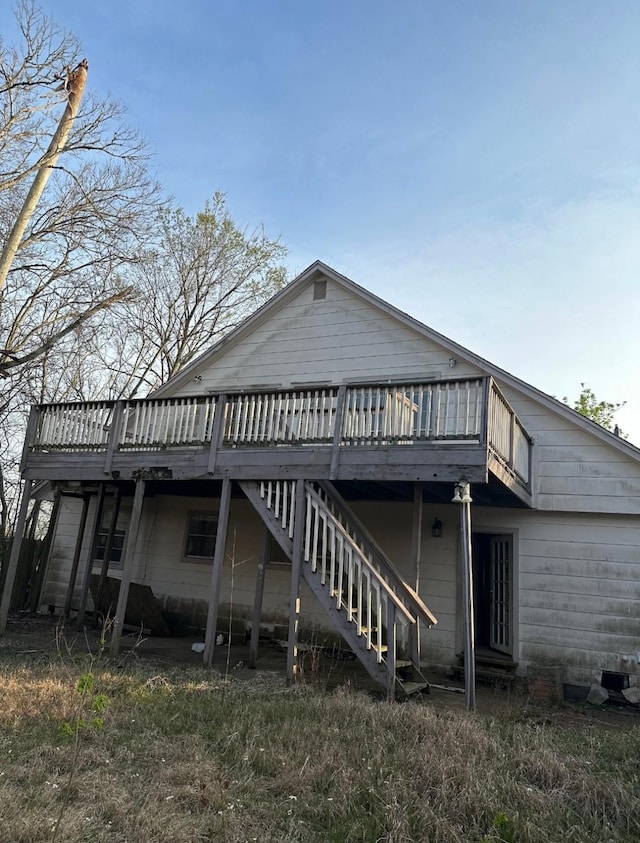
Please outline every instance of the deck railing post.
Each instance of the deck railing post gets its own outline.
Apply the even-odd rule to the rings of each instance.
[[[110,424],[106,450],[104,472],[107,476],[111,475],[114,452],[118,449],[124,408],[126,402],[122,401],[117,401],[114,406]]]
[[[338,471],[342,436],[347,394],[347,386],[343,384],[338,389],[336,409],[334,424],[332,452],[330,471],[330,480],[336,479]]]
[[[218,450],[222,447],[224,438],[224,425],[226,413],[227,397],[224,393],[218,396],[215,404],[214,417],[208,460],[207,473],[212,475],[215,471]]]
[[[481,444],[487,447],[490,437],[490,414],[491,402],[493,398],[492,387],[492,378],[487,376],[484,380],[482,395],[483,407],[483,411],[481,415]]]
[[[20,473],[24,471],[29,453],[35,444],[40,412],[40,408],[32,404],[30,411],[22,453],[20,465]]]
[[[515,445],[516,423],[515,414],[511,409],[510,411],[509,420],[510,418],[509,441],[509,446],[508,465],[513,471],[515,466]]]

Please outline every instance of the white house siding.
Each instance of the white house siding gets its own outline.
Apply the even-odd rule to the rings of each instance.
[[[61,498],[60,507],[47,575],[41,598],[41,605],[45,607],[51,605],[59,609],[63,608],[70,578],[82,507],[82,499],[64,495]],[[93,498],[89,508],[85,538],[81,552],[79,570],[76,586],[76,594],[78,594],[81,586],[81,580],[89,544],[90,529],[95,517],[95,498]]]
[[[501,385],[503,391],[535,443],[534,460],[535,505],[541,510],[640,514],[640,461],[626,455],[611,445],[536,401],[515,390]]]
[[[219,352],[206,367],[198,371],[202,381],[192,381],[169,393],[177,396],[224,390],[231,391],[243,388],[276,387],[288,388],[305,384],[339,384],[345,381],[402,379],[407,381],[434,378],[476,376],[479,370],[460,361],[453,370],[449,365],[450,353],[354,294],[328,280],[326,300],[313,301],[313,285],[303,288],[294,299],[254,327],[248,336],[241,337]]]
[[[629,673],[636,682],[640,649],[640,520],[617,515],[557,513],[479,508],[473,510],[473,529],[516,533],[514,551],[518,589],[515,599],[518,641],[519,648],[513,655],[520,663],[519,672],[525,674],[530,665],[559,665],[565,682],[587,686],[601,669]]]
[[[448,505],[439,506],[425,505],[423,511],[422,539],[419,584],[420,596],[439,621],[436,626],[421,631],[421,657],[424,662],[434,665],[443,666],[452,664],[459,641],[456,634],[457,614],[459,508]],[[415,573],[412,566],[412,505],[395,502],[355,503],[350,505],[409,584],[415,584]],[[436,517],[442,522],[444,535],[440,538],[432,538],[431,527]]]

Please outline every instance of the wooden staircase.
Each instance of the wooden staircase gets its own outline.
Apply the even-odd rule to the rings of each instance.
[[[430,627],[438,621],[414,590],[404,581],[393,565],[331,484],[304,481],[304,531],[302,561],[302,575],[338,630],[373,679],[386,687],[388,697],[404,698],[419,692],[428,692],[429,684],[419,669],[419,624]],[[239,484],[287,556],[293,560],[295,481],[243,481]]]

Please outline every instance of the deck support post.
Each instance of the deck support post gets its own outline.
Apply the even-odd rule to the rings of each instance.
[[[53,507],[45,539],[44,550],[38,570],[30,588],[29,607],[30,611],[36,613],[39,607],[44,584],[47,578],[52,556],[54,544],[54,538],[57,528],[61,504],[61,493],[58,487],[55,492]]]
[[[214,554],[210,586],[208,610],[203,660],[208,666],[212,665],[215,644],[217,623],[220,596],[221,578],[226,548],[226,542],[229,519],[232,481],[228,478],[224,478],[222,485]]]
[[[32,480],[27,479],[24,483],[18,516],[14,531],[10,555],[0,603],[0,636],[5,633],[6,627],[20,554],[32,487]]]
[[[453,501],[461,505],[460,530],[460,541],[463,591],[464,656],[465,686],[465,700],[467,710],[475,711],[475,633],[473,587],[471,526],[470,506],[472,502],[469,483],[461,482],[456,485]]]
[[[131,516],[123,551],[123,566],[117,605],[114,619],[110,645],[110,653],[112,657],[118,656],[123,626],[125,621],[129,590],[134,561],[135,550],[139,532],[144,501],[145,485],[145,480],[136,480]]]
[[[256,668],[258,650],[260,627],[266,570],[269,559],[269,552],[271,544],[271,535],[269,529],[265,526],[263,530],[263,542],[259,559],[253,610],[248,663],[249,668]]]
[[[114,538],[120,508],[121,496],[119,485],[115,490],[113,497],[113,503],[104,552],[100,574],[95,596],[93,618],[93,623],[96,624],[98,616],[102,593],[107,578]]]
[[[298,479],[296,482],[295,499],[293,547],[290,598],[289,621],[287,651],[287,680],[289,684],[294,683],[298,673],[297,652],[300,606],[300,582],[301,578],[305,523],[305,483],[304,479]]]
[[[396,657],[397,643],[396,620],[396,606],[389,600],[387,603],[387,632],[386,637],[387,651],[386,655],[387,669],[387,699],[390,703],[395,697],[396,671]]]
[[[420,590],[420,573],[422,542],[423,496],[423,486],[421,482],[414,482],[414,490],[412,532],[412,566],[415,579],[415,591],[419,596]],[[410,627],[409,637],[410,641],[411,658],[415,665],[419,668],[421,643],[420,626],[420,620],[416,617],[416,623]]]
[[[79,562],[86,526],[90,497],[88,494],[83,494],[82,499],[83,503],[78,530],[67,592],[64,605],[64,617],[69,618],[71,610],[71,604],[75,587],[77,576]]]
[[[88,550],[81,592],[80,601],[78,608],[76,622],[76,627],[79,631],[83,628],[85,612],[90,588],[90,584],[93,568],[93,563],[98,541],[98,536],[101,526],[104,504],[104,500],[106,488],[106,482],[99,485],[92,535]]]

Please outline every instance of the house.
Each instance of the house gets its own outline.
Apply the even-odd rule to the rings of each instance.
[[[596,676],[636,685],[640,651],[640,450],[395,308],[318,261],[235,330],[145,400],[45,405],[33,407],[22,461],[26,500],[36,484],[46,480],[56,492],[55,522],[41,604],[83,618],[108,581],[121,580],[111,650],[117,651],[131,584],[150,586],[169,618],[206,631],[205,659],[210,662],[221,617],[246,618],[252,631],[252,655],[255,660],[259,624],[282,625],[288,631],[288,675],[295,676],[299,628],[338,631],[376,679],[392,690],[422,688],[424,669],[459,667],[464,641],[464,512],[469,512],[476,659],[478,668],[528,679],[588,687]]]

